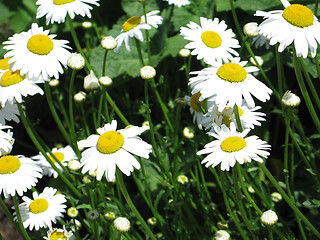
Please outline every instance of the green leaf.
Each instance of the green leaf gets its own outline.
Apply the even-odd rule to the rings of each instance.
[[[180,49],[184,48],[184,47],[187,43],[187,41],[179,34],[176,35],[167,39],[165,47],[162,54],[162,57],[165,57],[171,55],[172,57],[176,57],[178,54]]]
[[[32,19],[32,18],[28,12],[21,8],[19,8],[17,12],[14,15],[11,20],[11,28],[16,32],[21,32],[25,30],[31,25]]]
[[[4,4],[0,2],[0,22],[6,22],[11,15],[10,11]]]
[[[281,5],[279,5],[279,1],[277,0],[258,0],[260,1],[254,0],[237,0],[237,7],[238,7],[245,11],[252,11],[254,12],[258,10],[262,11],[263,10],[267,10],[273,8],[278,7],[279,10],[283,10],[285,8]]]
[[[230,5],[229,1],[223,0],[216,0],[216,10],[217,12],[228,11],[230,10]]]

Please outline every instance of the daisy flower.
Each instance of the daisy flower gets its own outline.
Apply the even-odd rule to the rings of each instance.
[[[152,25],[154,28],[158,28],[158,25],[162,23],[163,19],[160,15],[156,15],[161,12],[157,10],[155,11],[149,12],[146,16],[147,16],[147,20],[146,21],[145,16],[138,17],[139,16],[134,16],[130,18],[122,25],[123,27],[120,34],[116,38],[116,42],[117,40],[118,44],[115,50],[118,51],[123,42],[125,43],[126,50],[127,49],[130,53],[130,49],[129,42],[130,38],[134,37],[140,41],[143,41],[143,35],[141,31],[143,29],[150,30]]]
[[[181,6],[185,6],[191,3],[190,2],[189,0],[164,0],[162,1],[167,1],[169,5],[174,5],[180,8]]]
[[[190,78],[189,84],[193,90],[192,95],[198,92],[202,93],[199,99],[201,101],[205,99],[214,97],[219,111],[222,112],[225,107],[237,105],[241,107],[244,98],[247,105],[251,108],[255,106],[255,103],[252,97],[252,95],[261,101],[264,102],[269,99],[272,92],[267,86],[258,80],[252,75],[250,73],[260,70],[254,66],[245,67],[247,61],[240,61],[240,58],[234,58],[232,62],[221,64],[215,63],[212,67],[206,68],[200,71],[192,72],[190,73],[198,76]]]
[[[10,130],[11,126],[8,126],[0,124],[0,156],[6,155],[10,153],[12,149],[14,142],[13,134]],[[3,131],[3,129],[8,129],[7,132]]]
[[[50,240],[55,240],[53,239],[60,240],[58,239],[65,240],[71,240],[74,235],[73,235],[72,231],[67,231],[64,225],[63,224],[63,228],[57,228],[49,229],[47,232],[47,236],[44,236],[43,239]]]
[[[190,107],[190,112],[193,116],[193,122],[196,123],[199,129],[202,129],[202,122],[204,117],[204,113],[202,111],[199,106],[204,107],[204,101],[200,101],[199,99],[202,93],[198,92],[190,96],[185,96],[184,98],[188,103],[188,104]],[[206,102],[207,106],[205,107],[209,108],[211,107],[214,102],[215,101],[208,101]]]
[[[15,34],[6,41],[2,43],[7,46],[2,47],[9,51],[5,54],[5,58],[10,57],[9,63],[14,63],[12,67],[12,71],[20,70],[22,75],[28,74],[30,77],[41,78],[46,80],[52,77],[59,79],[59,73],[63,73],[62,65],[66,67],[68,58],[72,54],[67,49],[71,48],[65,44],[69,42],[66,40],[55,40],[56,35],[49,35],[49,30],[44,30],[35,23],[33,23],[30,30],[19,34]]]
[[[70,161],[77,158],[76,154],[70,146],[67,146],[63,148],[53,148],[51,152],[55,156],[57,160],[65,166],[67,166],[69,161]],[[38,155],[31,157],[31,159],[36,160],[42,169],[44,175],[48,175],[50,178],[53,174],[54,179],[58,177],[58,174],[52,167],[46,159],[40,152],[39,155]],[[63,169],[49,153],[47,153],[47,154],[52,161],[59,170],[63,172]]]
[[[41,168],[37,164],[37,163],[26,157],[21,155],[17,155],[15,156],[11,155],[8,155],[0,157],[0,195],[2,191],[5,198],[8,198],[8,195],[14,196],[16,193],[21,196],[29,189],[33,186],[35,186],[38,181],[38,178],[42,178],[42,172]],[[0,131],[0,140],[2,135]]]
[[[67,205],[63,204],[67,201],[63,194],[56,194],[57,190],[50,187],[45,187],[42,193],[38,194],[36,191],[32,193],[33,200],[26,196],[23,196],[22,199],[24,202],[19,205],[19,209],[21,214],[22,221],[25,228],[29,227],[30,232],[34,227],[36,231],[42,228],[47,228],[52,229],[52,222],[54,223],[61,218],[66,210]],[[14,219],[17,221],[16,213],[14,213]]]
[[[207,167],[211,166],[214,167],[221,163],[221,170],[225,171],[229,171],[230,167],[234,166],[237,161],[241,164],[245,162],[257,161],[261,163],[263,162],[263,158],[267,158],[271,154],[267,151],[271,149],[271,146],[267,144],[267,142],[263,141],[256,136],[245,137],[251,129],[247,129],[240,133],[236,131],[235,124],[231,123],[229,128],[223,124],[220,128],[216,126],[215,133],[207,133],[217,139],[205,145],[204,149],[197,152],[197,155],[210,154],[204,158],[201,163]]]
[[[236,119],[233,107],[229,107],[224,108],[222,112],[218,111],[217,105],[215,105],[210,108],[204,117],[202,124],[206,126],[206,130],[209,129],[214,131],[215,126],[221,127],[222,123],[229,127],[232,121],[237,127]],[[261,121],[266,121],[263,117],[267,114],[260,112],[256,112],[262,107],[258,106],[250,108],[243,102],[242,106],[238,106],[238,111],[241,124],[243,129],[248,129],[246,128],[252,129],[256,126],[261,126]]]
[[[216,61],[221,64],[223,60],[223,62],[227,62],[235,56],[238,56],[238,53],[232,48],[239,48],[240,46],[238,40],[234,38],[235,35],[231,29],[227,29],[227,26],[224,21],[219,22],[219,18],[208,19],[201,17],[200,20],[200,26],[194,22],[190,22],[186,27],[181,27],[180,34],[187,40],[192,41],[184,47],[188,49],[193,49],[191,53],[193,55],[197,55],[197,60],[203,59],[206,63],[210,64]]]
[[[39,6],[37,10],[37,18],[42,18],[40,17],[46,16],[46,22],[47,26],[51,21],[51,25],[55,22],[60,23],[64,23],[67,15],[68,14],[72,20],[76,15],[80,15],[83,17],[88,16],[86,17],[91,18],[90,10],[93,8],[89,4],[99,6],[99,0],[39,0],[35,3]]]
[[[29,75],[22,75],[20,70],[15,71],[11,70],[7,70],[6,72],[0,74],[0,104],[4,106],[8,102],[14,105],[15,101],[20,103],[23,101],[22,96],[26,97],[26,96],[30,95],[32,96],[38,93],[43,95],[43,90],[36,84],[44,82],[41,80],[35,80],[34,78],[30,78]]]
[[[138,135],[139,135],[148,129],[148,127],[141,127],[133,126],[129,128],[117,130],[117,121],[113,120],[111,124],[107,123],[101,128],[97,129],[98,134],[93,134],[86,139],[79,142],[79,147],[90,147],[82,153],[81,166],[83,166],[82,173],[89,172],[91,176],[96,170],[96,178],[100,181],[104,173],[107,180],[112,182],[115,178],[116,166],[126,175],[129,176],[134,169],[132,168],[140,169],[140,164],[132,154],[145,158],[149,158],[149,154],[152,150],[152,146],[139,138]]]
[[[5,124],[6,120],[9,121],[14,121],[17,123],[19,123],[20,120],[18,116],[20,115],[19,112],[17,105],[15,102],[12,103],[8,101],[3,104],[3,106],[0,102],[0,124]]]
[[[315,57],[318,44],[320,41],[320,31],[319,33],[320,24],[317,18],[310,9],[303,5],[299,4],[291,4],[286,0],[280,0],[285,8],[284,10],[276,10],[268,12],[260,11],[255,12],[255,16],[259,16],[265,19],[258,27],[259,33],[263,35],[268,39],[270,39],[270,46],[279,43],[278,51],[281,52],[293,42],[296,50],[296,56],[305,58],[308,56],[308,52],[310,49],[311,56]]]

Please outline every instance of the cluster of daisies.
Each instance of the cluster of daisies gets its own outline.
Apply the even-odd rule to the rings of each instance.
[[[242,61],[236,49],[240,47],[233,31],[229,29],[225,22],[218,19],[212,19],[200,18],[200,26],[192,21],[185,27],[181,27],[180,33],[185,39],[190,41],[184,48],[192,50],[191,55],[196,55],[198,60],[203,60],[209,67],[193,72],[188,84],[192,95],[185,97],[189,104],[193,119],[199,128],[207,131],[208,134],[216,139],[204,146],[203,150],[198,151],[197,155],[208,154],[201,162],[207,166],[214,167],[221,163],[221,170],[230,170],[237,162],[241,164],[254,160],[260,162],[269,156],[270,145],[255,136],[247,136],[250,130],[261,125],[261,121],[265,121],[265,114],[258,111],[261,107],[255,104],[254,98],[264,102],[269,100],[272,90],[256,78],[256,73],[259,69],[255,66],[249,66],[247,61]],[[309,8],[299,4],[291,4],[286,0],[280,0],[286,9],[267,12],[257,11],[255,16],[261,16],[265,19],[256,29],[258,35],[255,40],[261,45],[265,43],[272,45],[279,44],[278,51],[281,52],[294,42],[294,53],[298,57],[307,57],[310,49],[311,57],[315,56],[318,43],[320,43],[319,23]]]

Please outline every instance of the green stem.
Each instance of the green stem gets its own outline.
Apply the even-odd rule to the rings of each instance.
[[[281,187],[276,180],[269,171],[264,164],[259,164],[260,168],[269,179],[270,181],[277,190],[282,196],[283,198],[294,212],[310,229],[320,240],[320,233],[300,211],[296,206],[294,203],[288,196]]]
[[[17,196],[15,195],[16,196],[12,196],[13,201],[15,210],[16,211],[16,215],[18,220],[18,222],[22,235],[25,240],[31,240],[31,239],[26,231],[26,230],[23,224],[19,207],[19,202]]]
[[[239,23],[238,17],[237,17],[235,9],[233,4],[233,0],[229,0],[230,5],[232,14],[236,28],[239,34],[241,39],[243,39],[243,35],[242,30]]]
[[[91,135],[90,134],[90,130],[89,127],[87,123],[86,116],[83,105],[82,101],[81,103],[79,103],[80,112],[81,114],[81,118],[83,122],[85,131],[87,136]]]
[[[105,76],[106,72],[106,62],[108,51],[106,48],[103,60],[102,71],[102,76]]]
[[[151,58],[150,43],[149,34],[149,30],[146,29],[145,31],[146,33],[146,41],[147,45],[148,59],[148,63],[151,67]],[[146,24],[147,22],[147,18],[146,5],[145,1],[141,3],[143,3],[143,8]]]
[[[242,125],[240,119],[239,112],[237,104],[235,104],[233,110],[235,115],[237,126],[239,132],[242,132],[243,130]]]
[[[111,106],[117,114],[124,124],[128,126],[129,125],[131,124],[128,121],[117,106],[114,102],[111,97],[108,93],[109,92],[105,91],[105,95],[107,100]]]
[[[130,208],[133,212],[146,232],[147,235],[153,240],[157,240],[157,239],[152,232],[149,227],[140,214],[133,203],[129,195],[124,182],[121,171],[117,168],[116,172],[116,176],[121,190],[122,194]]]
[[[19,227],[19,226],[13,218],[12,215],[8,209],[6,205],[0,196],[0,207],[5,214],[7,218],[8,218],[13,225],[18,232],[19,230],[20,235],[22,235],[22,233]]]
[[[293,47],[293,59],[294,69],[299,86],[310,114],[317,130],[320,134],[320,122],[316,112],[314,108],[310,98],[302,76],[301,70],[298,57],[297,58],[295,50]]]
[[[68,14],[67,13],[66,21],[69,26],[72,37],[76,46],[78,52],[81,54],[85,61],[85,65],[89,71],[92,70],[92,69],[82,49],[78,38],[74,27],[73,24],[72,20]]]
[[[134,38],[135,40],[136,45],[139,58],[141,65],[141,66],[145,66],[145,65],[142,55],[141,47],[140,43],[138,39]]]
[[[279,44],[277,44],[275,48],[276,58],[277,72],[278,82],[278,86],[279,94],[282,96],[284,92],[283,89],[283,84],[282,65],[281,56],[277,49]]]
[[[71,141],[74,142],[76,141],[75,127],[74,122],[73,105],[74,87],[74,81],[76,73],[76,70],[73,70],[72,73],[70,81],[69,92],[69,113],[70,125],[70,129]]]

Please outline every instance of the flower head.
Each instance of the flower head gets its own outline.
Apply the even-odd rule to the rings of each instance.
[[[105,86],[111,86],[113,82],[111,78],[108,76],[102,76],[104,77],[100,77],[99,80],[100,85]]]
[[[38,194],[36,191],[32,193],[33,200],[26,196],[22,197],[24,202],[19,205],[19,209],[21,214],[22,221],[25,228],[29,227],[30,230],[34,230],[32,229],[38,230],[45,227],[52,228],[52,223],[56,223],[56,221],[60,219],[65,211],[66,205],[65,206],[66,199],[63,194],[56,194],[57,190],[50,187],[45,187],[42,193]],[[17,220],[17,216],[15,216],[15,220]],[[16,213],[13,214],[16,215]]]
[[[116,48],[118,44],[116,40],[111,36],[105,36],[107,37],[103,37],[103,39],[101,41],[101,46],[107,50],[112,50]]]
[[[93,71],[91,70],[89,75],[87,75],[84,79],[84,89],[88,91],[89,91],[99,88],[100,85],[98,79],[95,75]]]
[[[298,57],[302,56],[305,59],[308,55],[309,50],[312,57],[315,57],[317,50],[317,46],[320,41],[320,32],[318,31],[320,24],[317,18],[310,9],[303,5],[299,4],[290,4],[288,0],[280,0],[285,8],[284,10],[274,10],[269,12],[259,11],[255,12],[255,16],[259,16],[264,18],[264,21],[258,26],[259,33],[271,40],[270,41],[270,45],[274,45],[279,42],[278,52],[282,52],[285,48],[293,43]]]
[[[54,159],[48,152],[47,154],[51,160],[59,170],[63,172],[63,170],[57,161],[59,161],[62,165],[67,166],[69,161],[70,161],[77,158],[76,154],[70,146],[67,146],[63,148],[54,148],[52,149],[52,153],[55,157]],[[49,163],[44,156],[40,153],[38,154],[40,155],[33,156],[32,159],[37,161],[43,170],[43,174],[49,176],[49,177],[53,175],[54,179],[58,177],[58,174]]]
[[[88,172],[92,175],[96,170],[96,179],[100,181],[104,173],[107,181],[113,181],[115,178],[116,165],[128,177],[133,170],[133,167],[140,169],[140,164],[132,154],[149,159],[149,155],[152,150],[151,145],[145,142],[138,137],[139,135],[148,129],[148,127],[141,127],[133,126],[129,128],[117,130],[117,121],[113,120],[111,124],[107,123],[101,128],[97,129],[98,134],[93,134],[86,139],[79,142],[79,147],[90,147],[83,152],[82,151],[81,166],[83,166],[82,173]]]
[[[301,99],[296,95],[289,90],[287,90],[284,94],[282,98],[282,103],[287,106],[291,107],[295,107],[299,106],[300,102],[301,104]]]
[[[0,122],[0,156],[1,156],[5,155],[10,154],[11,151],[14,143],[13,133],[10,130],[11,127],[10,126],[2,125]],[[7,132],[3,131],[3,129],[8,129]]]
[[[219,230],[215,232],[214,239],[217,240],[230,240],[231,238],[230,234],[226,231],[224,230]]]
[[[39,6],[37,10],[37,18],[42,18],[40,17],[46,16],[46,24],[61,23],[65,22],[66,17],[68,14],[72,20],[76,15],[80,15],[83,17],[87,16],[87,17],[91,18],[90,10],[93,8],[89,4],[99,6],[99,0],[39,0],[35,3]]]
[[[44,236],[43,239],[50,240],[71,240],[74,235],[73,235],[72,231],[67,231],[64,225],[63,228],[57,228],[49,229],[47,232],[47,236]]]
[[[245,24],[243,28],[243,30],[244,34],[250,37],[257,37],[259,35],[258,28],[258,24],[255,22],[251,22],[246,24]]]
[[[116,50],[117,51],[118,51],[124,41],[127,50],[130,51],[130,49],[129,42],[130,38],[134,37],[140,41],[143,41],[143,35],[141,31],[143,29],[150,30],[152,25],[155,28],[159,27],[157,26],[162,23],[162,17],[157,15],[157,14],[161,12],[157,10],[155,11],[149,12],[146,16],[147,16],[147,20],[146,21],[145,16],[138,17],[139,16],[134,16],[128,19],[123,25],[123,27],[120,34],[116,37],[116,39],[118,43]]]
[[[241,106],[244,99],[249,108],[256,106],[252,96],[252,95],[261,101],[264,102],[269,99],[272,92],[267,86],[255,78],[251,73],[258,71],[258,68],[254,66],[245,67],[248,61],[240,61],[240,58],[234,58],[231,62],[223,64],[216,64],[211,67],[199,71],[193,72],[190,73],[198,76],[190,78],[189,84],[193,90],[192,89],[192,94],[199,92],[201,93],[199,100],[202,101],[207,98],[214,98],[215,103],[218,105],[218,110],[222,112],[225,107],[234,105]]]
[[[67,61],[67,65],[72,69],[78,70],[82,69],[85,65],[85,61],[81,54],[79,53],[72,53],[68,59]]]
[[[9,195],[13,196],[17,194],[21,196],[29,189],[33,186],[35,186],[38,181],[38,178],[42,177],[41,171],[42,172],[41,168],[37,164],[37,163],[28,158],[21,155],[17,155],[15,156],[11,155],[8,155],[0,157],[0,194],[2,191],[6,199]]]
[[[120,217],[116,218],[113,222],[113,224],[116,230],[120,232],[126,232],[130,230],[130,222],[127,218],[123,217]]]
[[[15,34],[2,44],[6,45],[3,48],[9,51],[5,54],[5,58],[10,57],[9,63],[13,63],[12,67],[12,71],[20,70],[22,76],[28,74],[31,78],[48,80],[51,77],[59,78],[59,73],[62,74],[63,72],[61,65],[66,66],[70,53],[67,49],[71,47],[65,45],[69,42],[65,40],[55,40],[56,35],[49,35],[49,30],[44,30],[35,23],[33,23],[30,30],[19,34]]]
[[[197,59],[203,59],[206,63],[219,62],[217,63],[227,62],[235,56],[238,56],[238,52],[233,49],[240,47],[238,40],[234,38],[234,34],[231,29],[227,29],[227,26],[224,21],[219,22],[218,18],[213,19],[208,19],[201,17],[200,20],[200,26],[194,22],[190,22],[186,27],[181,27],[180,33],[185,39],[191,41],[184,47],[188,49],[193,49],[191,53],[193,55],[197,55]]]
[[[245,162],[251,162],[252,160],[260,162],[264,162],[262,158],[267,158],[271,154],[267,151],[272,147],[264,141],[260,140],[257,136],[252,136],[246,137],[246,136],[250,130],[247,129],[240,133],[236,131],[236,126],[232,123],[230,125],[230,129],[223,124],[221,128],[217,127],[215,129],[216,134],[211,132],[207,133],[217,139],[205,145],[204,149],[197,152],[197,155],[210,154],[202,160],[202,164],[206,163],[206,167],[212,166],[213,168],[221,163],[221,170],[225,171],[229,171],[231,166],[232,168],[238,161],[241,165]]]
[[[151,66],[143,66],[140,70],[140,75],[142,79],[151,79],[155,77],[156,75],[156,70]]]
[[[265,212],[261,215],[260,219],[262,223],[268,226],[272,226],[273,225],[278,221],[278,217],[276,213],[272,210],[269,210]]]

